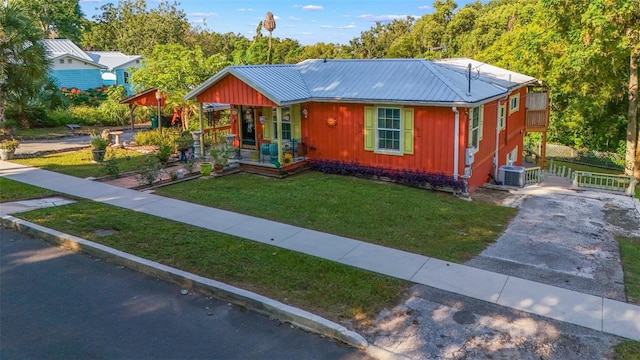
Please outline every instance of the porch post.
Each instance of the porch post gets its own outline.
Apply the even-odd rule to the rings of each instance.
[[[282,109],[281,107],[277,107],[277,131],[277,136],[278,140],[277,144],[278,152],[278,163],[282,157],[283,154],[282,149],[283,142],[282,127]]]
[[[204,129],[203,108],[203,103],[199,102],[199,116],[200,144],[200,154],[199,154],[201,158],[204,158],[204,153],[205,155],[204,148],[205,148],[204,143]]]

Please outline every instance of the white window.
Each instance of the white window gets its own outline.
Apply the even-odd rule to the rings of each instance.
[[[515,94],[509,97],[509,114],[511,114],[519,110],[520,98],[520,94]]]
[[[512,151],[507,154],[506,161],[506,165],[508,166],[512,166],[517,160],[518,145]]]
[[[402,132],[401,121],[401,108],[391,108],[379,107],[377,108],[376,127],[376,150],[386,152],[401,152],[401,136]]]
[[[123,76],[125,85],[126,84],[130,83],[129,82],[129,73],[126,71],[124,71]]]
[[[479,148],[479,144],[483,137],[483,106],[480,107],[472,108],[469,114],[469,141],[468,146],[475,148],[476,153]]]
[[[59,62],[60,64],[64,64],[65,63],[64,59],[60,59]]]
[[[506,104],[501,104],[498,108],[498,120],[499,130],[504,130],[506,127]]]
[[[67,63],[70,64],[72,63],[72,59],[67,59]]]

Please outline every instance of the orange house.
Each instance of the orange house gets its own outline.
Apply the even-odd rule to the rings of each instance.
[[[537,82],[534,78],[469,59],[460,58],[431,61],[422,59],[310,60],[290,65],[231,66],[214,75],[184,97],[201,103],[223,103],[231,105],[232,130],[242,149],[259,152],[268,146],[277,151],[278,159],[292,146],[303,143],[305,159],[346,161],[388,169],[409,169],[432,173],[444,173],[457,180],[465,179],[471,192],[497,175],[501,165],[517,165],[521,163],[525,128],[527,87]]]

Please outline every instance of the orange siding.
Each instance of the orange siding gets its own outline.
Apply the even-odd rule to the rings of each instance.
[[[250,106],[276,106],[276,104],[260,93],[235,77],[231,75],[228,75],[197,96],[197,101],[202,102],[230,104],[240,104]]]
[[[453,143],[454,115],[450,108],[415,107],[414,154],[401,156],[380,154],[364,150],[364,104],[307,103],[300,107],[308,109],[308,119],[302,119],[302,131],[303,141],[307,144],[308,156],[312,159],[326,159],[346,161],[355,161],[362,164],[395,169],[412,169],[430,172],[442,172],[453,175]],[[337,119],[337,126],[329,127],[326,120],[331,117]]]

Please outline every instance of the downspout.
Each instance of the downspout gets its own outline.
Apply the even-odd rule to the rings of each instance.
[[[459,174],[459,135],[460,121],[458,108],[454,106],[452,110],[454,113],[454,157],[453,176],[454,180],[458,180]]]

